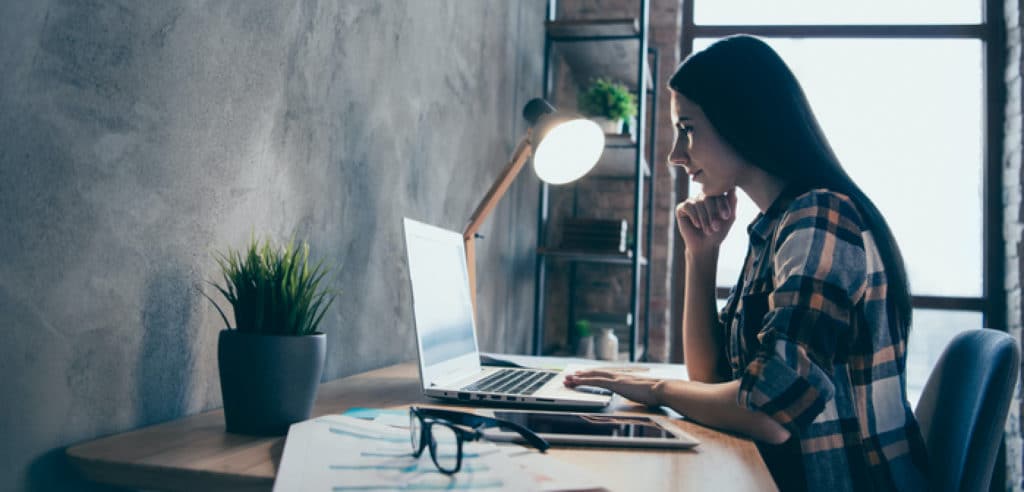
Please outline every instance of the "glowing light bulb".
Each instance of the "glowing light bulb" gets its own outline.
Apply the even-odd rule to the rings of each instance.
[[[548,131],[534,151],[534,169],[539,178],[550,184],[563,184],[574,181],[589,172],[596,164],[604,148],[604,133],[596,123],[586,119],[574,119],[557,125]]]

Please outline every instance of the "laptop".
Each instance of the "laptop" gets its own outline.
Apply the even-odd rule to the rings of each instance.
[[[507,406],[552,407],[582,409],[601,409],[610,403],[611,395],[587,393],[567,388],[562,384],[567,371],[524,368],[481,366],[470,293],[465,249],[462,234],[405,218],[404,223],[407,256],[412,292],[420,378],[423,392],[428,396],[465,402],[501,404]]]

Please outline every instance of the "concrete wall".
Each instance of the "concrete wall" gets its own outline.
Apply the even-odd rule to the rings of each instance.
[[[310,240],[314,256],[338,265],[328,280],[344,291],[322,324],[329,344],[325,380],[415,358],[401,220],[405,215],[459,231],[525,129],[518,110],[541,89],[544,2],[387,0],[346,2],[219,1],[206,3],[18,0],[0,3],[0,209],[0,437],[0,490],[83,489],[61,458],[66,445],[220,406],[215,340],[223,322],[196,290],[216,275],[213,251],[244,245],[251,233],[282,239],[292,235]],[[512,352],[528,350],[532,313],[537,180],[525,172],[484,228],[479,254],[482,349]]]

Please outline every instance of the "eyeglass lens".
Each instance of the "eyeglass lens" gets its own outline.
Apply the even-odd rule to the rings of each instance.
[[[413,452],[417,454],[421,449],[422,427],[422,423],[420,419],[414,412],[410,411],[409,415],[410,423],[410,436]]]
[[[449,472],[453,472],[459,468],[459,441],[458,436],[454,429],[446,425],[435,422],[429,426],[432,441],[431,444],[431,453],[436,465],[443,471]]]
[[[447,423],[430,419],[424,421],[415,409],[410,409],[409,417],[410,421],[410,442],[414,456],[420,456],[424,447],[429,447],[432,460],[439,470],[447,474],[455,473],[459,470],[461,458],[461,440],[457,431]]]

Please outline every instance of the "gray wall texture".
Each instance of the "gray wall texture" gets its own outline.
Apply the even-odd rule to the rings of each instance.
[[[344,291],[322,324],[329,346],[324,379],[332,379],[416,357],[401,222],[403,215],[460,231],[525,128],[518,110],[541,90],[544,0],[509,2],[503,0],[228,1],[207,2],[19,0],[0,3],[0,183],[0,437],[0,490],[86,489],[62,460],[65,445],[221,406],[215,342],[223,322],[197,290],[217,274],[213,251],[244,246],[251,234],[309,239],[313,255],[337,266],[328,280]],[[517,353],[528,349],[532,310],[537,180],[526,171],[484,227],[478,259],[482,349]]]

